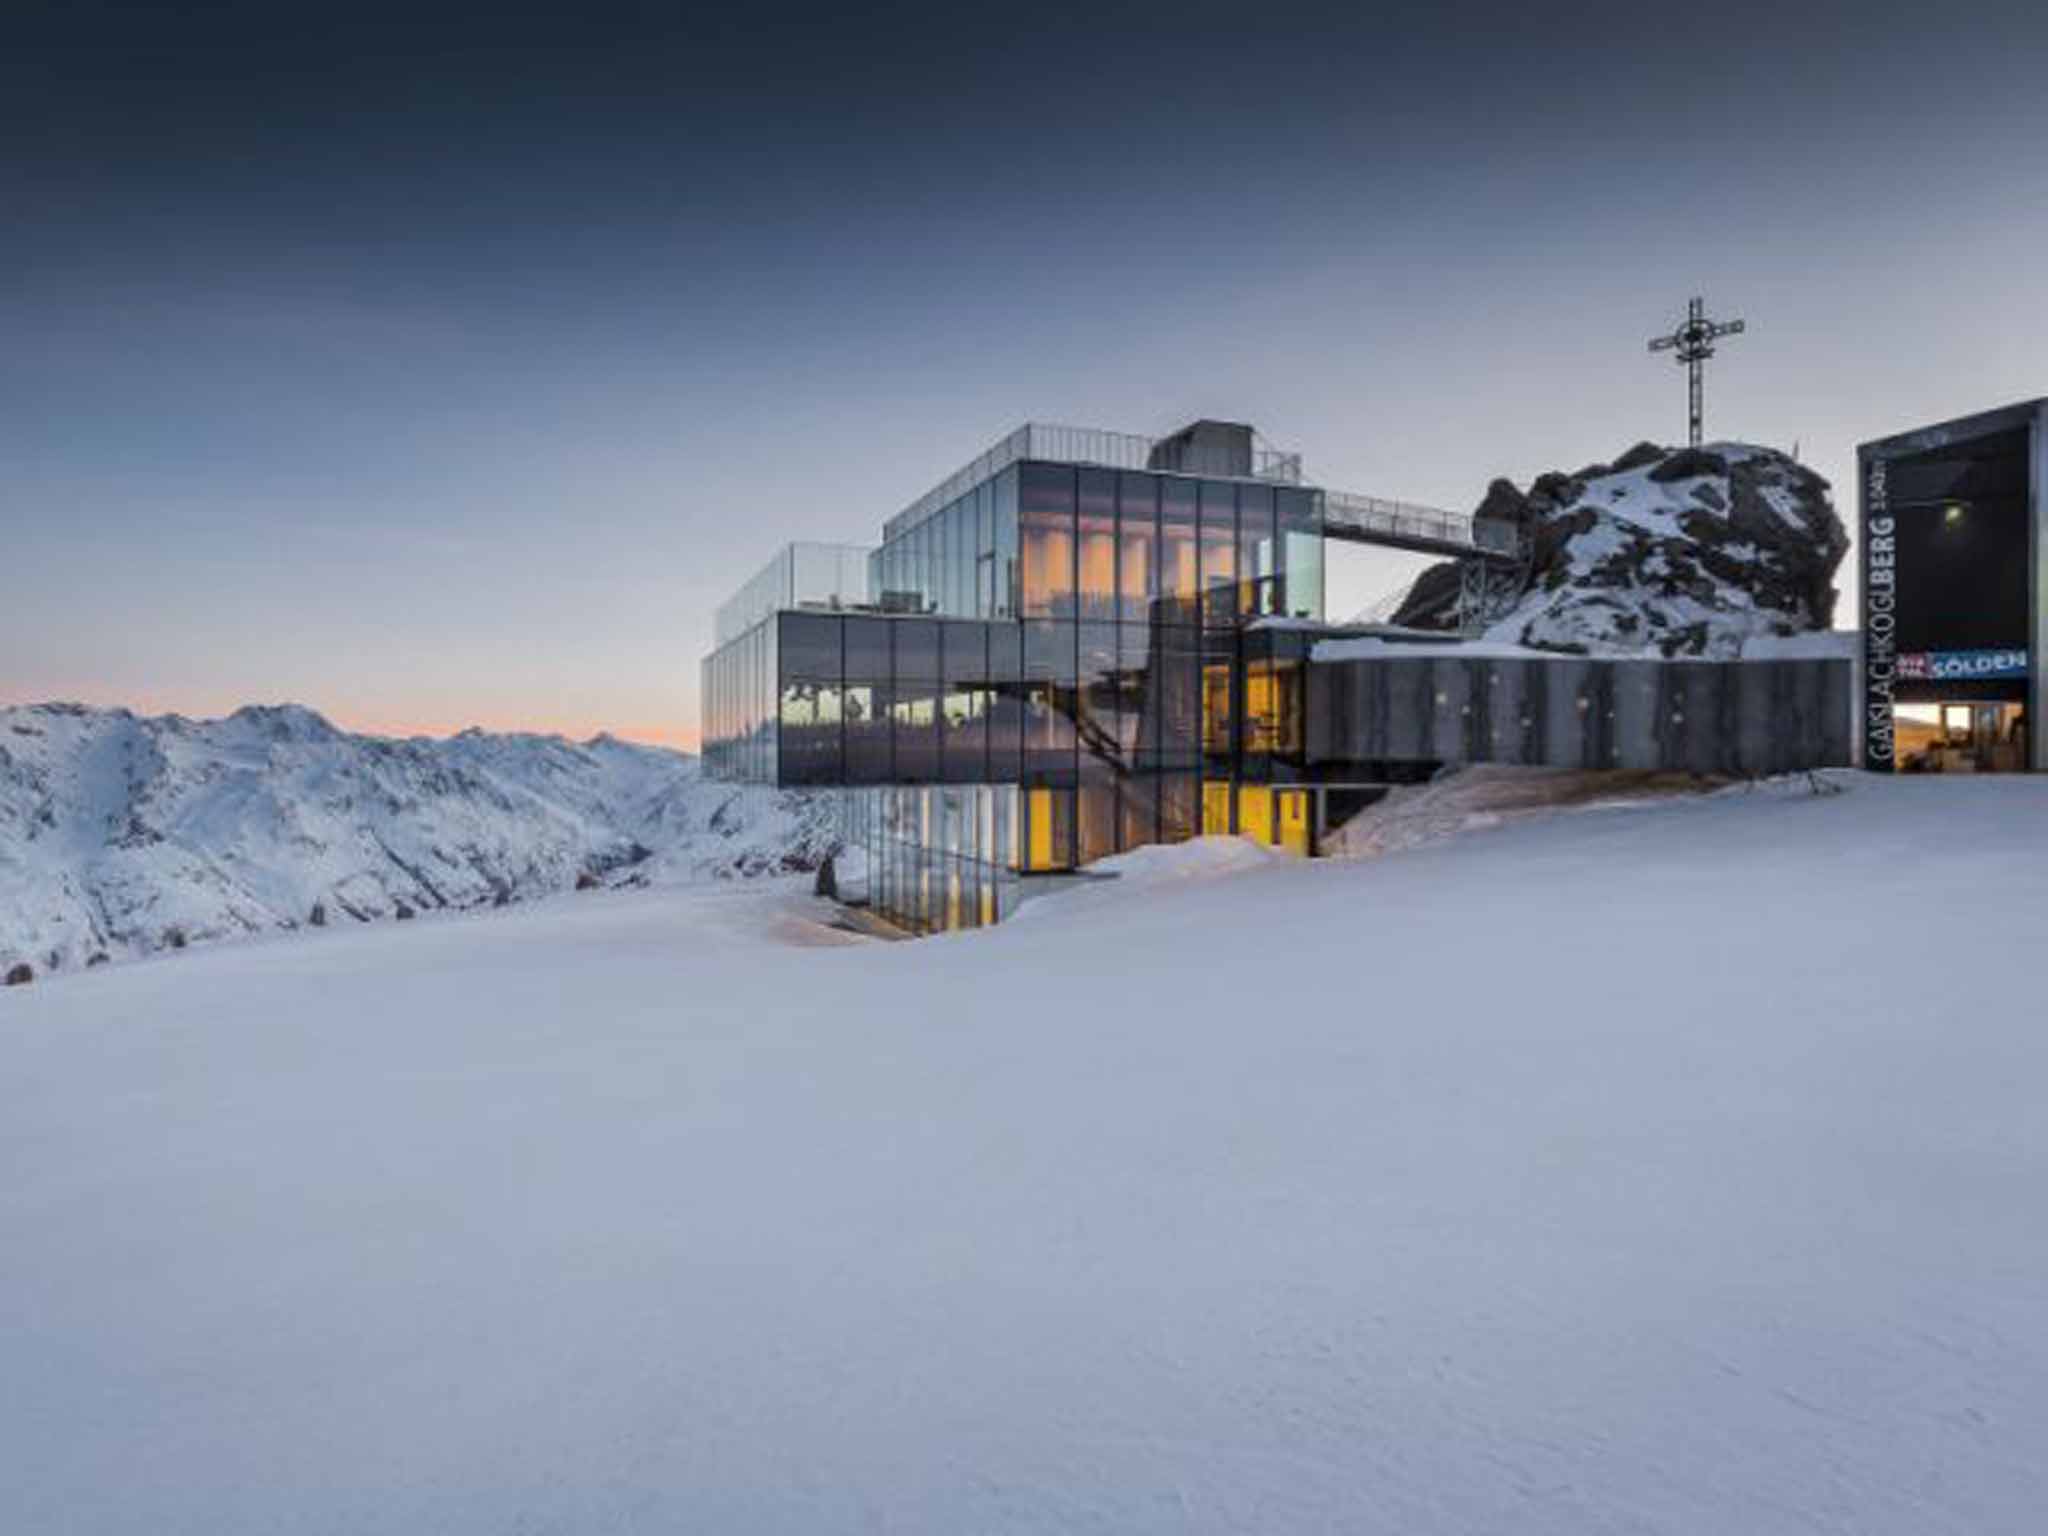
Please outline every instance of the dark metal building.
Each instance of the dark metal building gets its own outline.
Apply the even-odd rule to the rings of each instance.
[[[2044,704],[2041,658],[2048,647],[2048,549],[2043,540],[2043,492],[2048,473],[2048,400],[2035,400],[1883,438],[1859,447],[1864,642],[1862,717],[1865,765],[1874,771],[2048,770],[2048,746],[2035,728]]]

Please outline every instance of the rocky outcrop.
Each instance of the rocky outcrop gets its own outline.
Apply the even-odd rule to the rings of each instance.
[[[1542,475],[1523,493],[1504,480],[1491,485],[1479,513],[1521,526],[1533,550],[1526,581],[1512,606],[1486,630],[1487,638],[1545,648],[1610,653],[1733,656],[1749,638],[1830,628],[1837,596],[1833,578],[1849,542],[1824,478],[1776,450],[1737,443],[1673,450],[1644,442],[1610,464]],[[1426,570],[1392,618],[1397,625],[1448,630],[1456,627],[1459,584],[1455,563]]]

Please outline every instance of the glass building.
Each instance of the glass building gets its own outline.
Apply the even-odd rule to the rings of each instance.
[[[1303,642],[1278,621],[1323,618],[1322,492],[1299,484],[1299,458],[1262,448],[1249,427],[1204,421],[1164,441],[1043,425],[1023,427],[890,522],[856,574],[851,550],[798,545],[784,551],[718,615],[718,648],[703,662],[704,760],[709,777],[841,791],[846,841],[866,851],[873,908],[916,932],[996,921],[1015,902],[1021,878],[1069,871],[1116,852],[1211,831],[1247,831],[1277,844],[1307,841],[1305,796],[1289,805],[1284,788],[1300,778]]]
[[[1324,624],[1324,541],[1338,538],[1458,561],[1461,589],[1483,599],[1488,563],[1513,571],[1528,555],[1520,526],[1304,485],[1298,456],[1265,448],[1249,426],[1204,420],[1162,440],[1039,424],[1019,428],[885,524],[878,548],[791,545],[718,612],[716,650],[703,662],[703,754],[707,776],[837,794],[846,849],[839,889],[911,933],[981,926],[1106,855],[1223,832],[1307,855],[1322,833],[1396,784],[1423,781],[1447,763],[1493,762],[1755,774],[1848,763],[1853,673],[1847,658],[1686,664],[1565,655],[1500,659],[1461,650],[1456,634]],[[1963,516],[2006,530],[2009,481],[1977,475]],[[2012,647],[2008,581],[1991,630],[1936,639]],[[1349,637],[1374,641],[1364,652],[1321,645]]]

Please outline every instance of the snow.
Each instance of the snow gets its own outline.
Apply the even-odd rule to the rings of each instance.
[[[1315,643],[1311,659],[1318,662],[1376,659],[1426,659],[1453,656],[1465,659],[1516,660],[1539,659],[1557,659],[1561,652],[1495,640],[1412,642],[1370,636],[1327,640]]]
[[[1186,852],[1184,878],[1088,882],[999,930],[890,945],[853,940],[791,879],[564,896],[505,913],[297,934],[65,975],[0,996],[0,1529],[121,1533],[648,1531],[1635,1533],[2019,1536],[2048,1508],[2048,1117],[2035,950],[2048,848],[2048,781],[1853,778],[1844,794],[1738,793],[1515,821],[1384,858],[1313,863]]]
[[[0,974],[25,961],[40,975],[193,943],[293,928],[313,920],[368,921],[524,899],[590,882],[670,883],[812,863],[830,843],[828,812],[804,797],[702,782],[694,757],[601,736],[580,744],[554,736],[463,733],[446,740],[391,740],[343,733],[303,706],[248,707],[223,720],[141,719],[125,711],[45,705],[0,708]]]
[[[1372,857],[1413,849],[1518,820],[1563,812],[1635,809],[1671,797],[1721,793],[1775,796],[1828,792],[1848,782],[1844,775],[1798,776],[1735,784],[1672,771],[1615,771],[1474,764],[1423,784],[1397,787],[1353,817],[1326,840],[1326,853],[1347,857]]]
[[[1788,635],[1751,635],[1744,640],[1741,652],[1743,660],[1844,659],[1860,662],[1862,641],[1860,630],[1820,630]]]

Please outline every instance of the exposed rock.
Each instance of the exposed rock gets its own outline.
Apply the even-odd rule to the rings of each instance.
[[[1516,518],[1529,533],[1533,556],[1521,597],[1487,631],[1488,638],[1560,650],[1732,657],[1747,638],[1829,628],[1837,598],[1834,576],[1849,542],[1823,477],[1775,450],[1733,443],[1673,451],[1645,443],[1628,450],[1606,473],[1541,475],[1524,495],[1497,480],[1481,504],[1480,515]],[[1457,624],[1458,576],[1454,562],[1424,572],[1393,621],[1421,628],[1451,629]]]
[[[6,971],[4,978],[0,978],[0,985],[17,986],[29,984],[34,978],[34,970],[26,961],[14,965]]]

